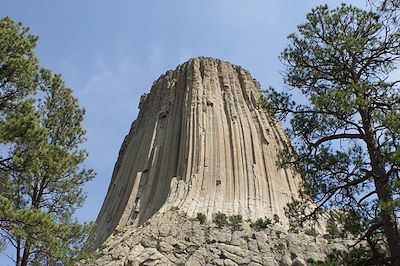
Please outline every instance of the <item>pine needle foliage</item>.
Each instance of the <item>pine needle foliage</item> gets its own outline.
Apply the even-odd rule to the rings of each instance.
[[[355,218],[351,227],[358,228],[360,239],[368,244],[373,258],[381,258],[385,256],[378,248],[385,245],[390,254],[387,259],[395,265],[400,265],[400,237],[398,219],[400,204],[400,81],[394,78],[393,73],[399,67],[400,51],[400,30],[397,22],[383,15],[344,4],[337,8],[330,10],[326,4],[313,9],[307,16],[307,22],[298,26],[298,32],[288,36],[289,46],[281,53],[281,60],[285,66],[284,77],[285,83],[302,96],[302,103],[296,103],[288,92],[280,92],[272,88],[266,91],[261,103],[278,119],[290,118],[290,133],[295,148],[288,147],[281,154],[279,164],[284,167],[292,167],[304,177],[304,184],[300,192],[301,199],[293,201],[288,207],[288,217],[294,218],[299,226],[307,218],[317,219],[321,209],[333,207],[339,207]]]
[[[15,265],[71,265],[83,255],[82,248],[91,228],[91,224],[81,224],[72,218],[74,211],[82,205],[85,199],[83,185],[94,177],[94,172],[83,164],[88,154],[80,146],[85,140],[85,131],[82,127],[85,110],[79,106],[78,100],[74,97],[70,88],[66,87],[60,75],[55,75],[49,70],[40,68],[34,51],[38,37],[30,34],[28,29],[20,23],[15,23],[9,16],[0,20],[0,224],[0,236],[3,244],[15,248]]]

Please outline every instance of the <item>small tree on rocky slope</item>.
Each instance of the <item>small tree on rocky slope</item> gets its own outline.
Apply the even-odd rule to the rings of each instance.
[[[307,22],[298,27],[298,33],[289,35],[290,45],[281,53],[281,58],[287,68],[284,74],[286,84],[300,92],[305,99],[304,104],[296,104],[288,93],[278,92],[272,88],[266,91],[263,103],[277,118],[289,117],[291,126],[290,132],[294,145],[295,153],[289,149],[281,155],[281,163],[285,166],[293,165],[303,175],[305,184],[301,192],[303,200],[295,201],[289,206],[289,210],[301,215],[299,220],[317,215],[320,208],[333,206],[342,207],[366,229],[360,237],[368,241],[375,261],[385,261],[377,246],[377,241],[384,240],[390,253],[389,260],[395,265],[400,265],[400,240],[398,220],[400,197],[400,98],[399,81],[391,74],[397,69],[400,57],[400,32],[396,23],[372,12],[364,11],[354,7],[343,5],[333,10],[324,5],[313,9],[307,16]],[[306,209],[305,202],[313,202]]]

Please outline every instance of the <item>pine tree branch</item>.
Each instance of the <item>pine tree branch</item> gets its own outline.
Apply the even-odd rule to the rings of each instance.
[[[311,213],[307,214],[304,214],[303,221],[308,219],[308,218],[312,217],[329,201],[339,190],[355,186],[364,182],[370,178],[371,176],[372,178],[372,173],[368,172],[365,176],[361,178],[333,188],[326,192],[322,200],[322,202],[320,201]]]
[[[371,238],[375,230],[376,230],[383,226],[383,223],[381,222],[377,222],[379,223],[372,224],[367,230],[359,239],[356,243],[351,246],[352,247],[354,247],[361,242],[361,241],[366,239],[373,253],[373,257],[375,258],[379,257],[379,253],[376,248],[376,244],[373,242]]]
[[[339,134],[327,136],[320,139],[314,143],[310,143],[310,146],[314,148],[316,148],[323,143],[329,141],[337,139],[364,139],[364,136],[360,134],[350,134],[342,133],[344,134]]]
[[[375,190],[373,191],[372,191],[365,195],[360,199],[356,202],[358,202],[358,204],[362,204],[360,203],[369,197],[375,194],[376,194],[376,190]]]

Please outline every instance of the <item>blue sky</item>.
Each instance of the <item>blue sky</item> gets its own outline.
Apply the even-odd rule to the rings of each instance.
[[[340,1],[280,0],[146,0],[142,1],[134,0],[107,1],[103,0],[75,0],[65,1],[43,0],[30,1],[14,0],[0,0],[0,17],[8,15],[30,27],[32,33],[40,37],[36,53],[42,66],[52,69],[56,73],[61,73],[67,85],[73,89],[81,104],[87,111],[85,122],[88,140],[84,147],[90,152],[86,164],[97,171],[97,178],[85,186],[88,196],[84,206],[75,213],[78,220],[85,221],[95,220],[105,196],[120,146],[130,127],[131,122],[136,118],[139,99],[142,94],[149,91],[152,83],[163,73],[192,57],[207,56],[219,58],[244,67],[266,88],[271,85],[278,88],[284,88],[280,72],[283,68],[278,59],[279,54],[287,44],[286,36],[296,30],[296,26],[305,21],[306,14],[315,6],[326,3],[331,7],[339,5]],[[345,2],[364,7],[366,0],[354,0]]]

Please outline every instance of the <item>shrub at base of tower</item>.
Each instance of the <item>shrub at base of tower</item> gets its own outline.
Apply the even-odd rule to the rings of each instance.
[[[239,215],[235,215],[229,216],[229,221],[233,231],[243,230],[242,229],[243,220],[242,215],[238,214]]]
[[[206,215],[202,213],[197,213],[197,218],[196,216],[197,220],[201,223],[199,224],[204,224],[206,221]]]
[[[217,228],[222,228],[224,226],[228,224],[228,216],[226,214],[219,212],[213,215],[213,222],[219,227]]]

